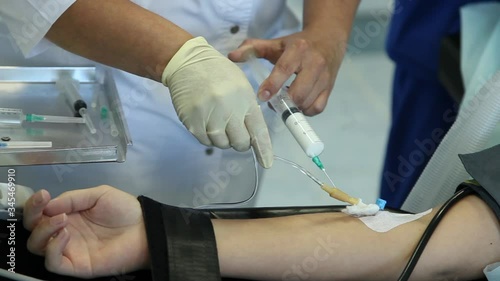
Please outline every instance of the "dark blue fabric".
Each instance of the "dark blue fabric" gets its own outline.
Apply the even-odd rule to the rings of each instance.
[[[387,52],[390,58],[398,64],[403,64],[411,67],[412,73],[426,79],[437,80],[438,59],[440,42],[447,35],[459,33],[460,29],[460,8],[466,4],[478,2],[486,2],[483,0],[445,0],[433,1],[411,0],[396,0],[394,7],[394,13],[392,18],[386,45]]]
[[[380,197],[387,201],[387,206],[393,208],[400,208],[442,138],[453,123],[457,107],[438,79],[438,63],[440,42],[446,35],[459,33],[460,27],[460,7],[466,4],[476,2],[485,2],[478,0],[445,0],[433,1],[411,0],[397,0],[395,6],[387,41],[386,49],[390,57],[396,64],[396,70],[394,75],[391,126],[382,176]]]
[[[438,145],[454,121],[456,114],[456,107],[452,99],[438,81],[432,81],[416,78],[411,71],[402,66],[397,66],[393,84],[392,125],[387,146],[386,157],[382,176],[381,193],[380,197],[387,201],[387,206],[399,209]]]

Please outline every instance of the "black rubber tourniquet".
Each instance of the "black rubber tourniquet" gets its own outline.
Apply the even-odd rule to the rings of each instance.
[[[466,170],[482,187],[476,187],[479,185],[472,185],[472,187],[478,194],[492,209],[500,220],[500,144],[491,148],[472,154],[459,155]]]
[[[221,280],[217,253],[216,242],[213,227],[208,214],[196,210],[179,208],[162,204],[143,196],[138,197],[139,202],[140,201],[143,211],[150,253],[152,273],[154,281],[217,281]]]

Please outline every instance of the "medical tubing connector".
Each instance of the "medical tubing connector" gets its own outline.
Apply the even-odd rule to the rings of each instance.
[[[322,153],[324,148],[324,144],[312,128],[304,115],[292,100],[288,94],[288,88],[284,87],[268,101],[279,116],[308,157],[312,158],[316,157]],[[265,73],[270,73],[267,69],[261,65],[259,61],[252,55],[247,61],[253,73],[255,79],[259,85],[264,81],[266,77]]]
[[[440,208],[427,227],[417,245],[407,264],[403,270],[397,281],[405,281],[409,280],[410,276],[418,262],[419,259],[427,244],[438,225],[447,212],[451,209],[452,206],[463,198],[471,194],[475,193],[472,187],[468,186],[462,189],[457,192]]]

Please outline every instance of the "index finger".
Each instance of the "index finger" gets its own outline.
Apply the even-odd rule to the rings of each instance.
[[[62,193],[61,195],[49,202],[47,206],[44,211],[45,214],[49,216],[54,216],[62,213],[66,213],[68,214],[85,210],[90,209],[95,206],[96,203],[100,197],[111,189],[106,186],[99,186],[97,187],[83,189],[73,190]]]
[[[258,92],[258,96],[260,100],[265,101],[269,100],[271,96],[275,94],[282,88],[284,84],[292,75],[300,70],[301,63],[299,54],[294,50],[297,48],[290,48],[285,50],[274,66],[269,76],[261,85]]]
[[[272,165],[274,157],[271,141],[268,129],[261,111],[258,105],[256,103],[255,106],[251,108],[245,118],[245,124],[251,139],[251,144],[256,154],[257,159],[261,166],[265,168],[270,168]]]
[[[42,189],[35,193],[26,201],[23,212],[23,225],[27,230],[32,231],[34,227],[38,224],[43,217],[43,213],[44,209],[50,200],[50,195],[48,191]]]

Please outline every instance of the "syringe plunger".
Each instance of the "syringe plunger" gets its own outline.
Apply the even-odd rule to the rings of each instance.
[[[307,155],[312,158],[321,154],[324,148],[324,144],[309,124],[306,118],[290,97],[286,88],[282,88],[279,92],[270,99],[269,102],[280,117],[296,140]],[[254,55],[253,55],[248,58],[248,63],[258,83],[261,84],[267,76],[264,74],[269,72],[257,59]]]
[[[321,154],[324,149],[324,144],[312,128],[304,115],[290,98],[286,89],[282,88],[276,95],[272,97],[269,101],[274,109],[280,116],[282,120],[308,157],[313,158]]]
[[[65,94],[68,101],[73,108],[78,114],[81,108],[87,108],[87,104],[79,94],[79,86],[80,84],[78,80],[73,79],[70,77],[63,77],[56,81],[56,86],[59,90]]]

